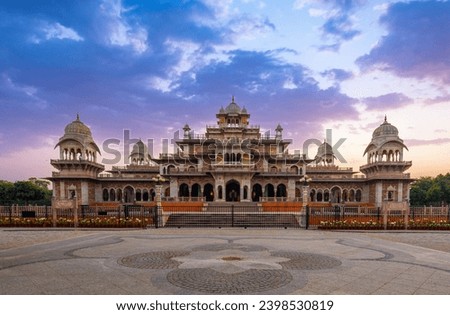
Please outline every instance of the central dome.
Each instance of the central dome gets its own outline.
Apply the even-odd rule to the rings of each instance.
[[[241,113],[241,109],[238,104],[236,104],[233,96],[232,101],[225,109],[225,113],[229,114],[232,113]]]

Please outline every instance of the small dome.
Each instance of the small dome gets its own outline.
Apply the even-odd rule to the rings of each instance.
[[[136,154],[144,155],[145,154],[148,152],[147,148],[144,143],[140,140],[133,146],[133,149],[131,153],[131,155]]]
[[[391,124],[387,122],[387,118],[385,116],[385,119],[383,123],[377,128],[374,131],[372,135],[372,138],[376,138],[386,136],[398,136],[398,132],[399,133],[397,128]]]
[[[322,157],[328,155],[333,155],[333,150],[331,145],[326,142],[324,142],[318,147],[318,151],[316,157]]]
[[[86,126],[83,122],[80,121],[79,116],[77,113],[77,119],[72,122],[68,124],[65,128],[65,134],[68,135],[77,135],[88,136],[92,137],[92,134],[90,128]]]

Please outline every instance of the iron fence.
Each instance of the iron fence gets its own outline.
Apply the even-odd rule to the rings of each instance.
[[[414,230],[419,229],[430,230],[435,229],[450,230],[450,214],[448,206],[444,207],[411,207],[406,210],[395,210],[385,211],[380,207],[353,207],[336,206],[332,207],[308,207],[308,226],[323,229],[360,229],[364,230],[377,229],[407,229]]]
[[[24,227],[119,227],[152,228],[210,227],[219,228],[233,227],[238,228],[300,228],[339,229],[406,229],[419,230],[441,229],[450,230],[450,215],[448,206],[434,207],[410,207],[408,211],[396,210],[384,211],[380,208],[374,207],[336,206],[321,206],[303,207],[301,203],[278,202],[256,203],[245,204],[241,203],[225,203],[221,204],[197,202],[164,202],[159,206],[126,205],[108,206],[82,206],[77,209],[67,208],[53,208],[49,206],[0,206],[0,226]]]
[[[304,226],[305,216],[299,207],[285,207],[277,209],[264,209],[264,207],[259,205],[241,205],[237,204],[217,205],[209,205],[201,207],[191,207],[185,204],[181,204],[178,206],[172,206],[170,209],[164,208],[164,227],[170,228],[193,227],[207,227],[224,228],[228,227],[245,228],[299,228]]]

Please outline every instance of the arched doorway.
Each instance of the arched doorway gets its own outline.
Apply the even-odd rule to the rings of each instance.
[[[277,197],[285,197],[283,198],[287,197],[287,195],[286,186],[283,184],[279,184],[277,187],[277,194],[276,192]]]
[[[256,202],[260,201],[260,197],[262,197],[262,186],[259,184],[255,184],[253,185],[252,194],[252,201]]]
[[[223,199],[223,189],[221,185],[219,185],[218,188],[218,199],[221,200]]]
[[[179,197],[184,197],[189,198],[189,186],[186,184],[184,183],[180,185],[179,190]]]
[[[341,203],[341,189],[338,187],[336,186],[331,189],[331,202],[336,203]]]
[[[203,195],[206,201],[214,201],[214,190],[213,185],[208,183],[209,184],[205,184],[203,192]]]
[[[265,187],[265,197],[275,197],[275,193],[274,186],[271,184],[267,184]]]
[[[134,191],[133,187],[129,186],[128,186],[124,188],[124,202],[127,203],[133,203],[135,200]]]
[[[230,180],[226,185],[226,201],[240,201],[240,183],[235,180]]]
[[[201,187],[198,183],[194,183],[196,184],[192,185],[191,192],[191,197],[198,198],[196,197],[201,197]]]

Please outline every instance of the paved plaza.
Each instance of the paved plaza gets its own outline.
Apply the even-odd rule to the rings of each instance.
[[[398,294],[450,294],[450,233],[444,231],[356,232],[346,232],[287,229],[154,229],[140,230],[0,229],[0,294],[178,294]]]

